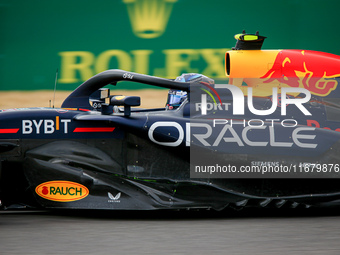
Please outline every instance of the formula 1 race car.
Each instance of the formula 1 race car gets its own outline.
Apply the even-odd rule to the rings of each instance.
[[[83,83],[68,96],[60,108],[32,108],[0,110],[0,199],[3,210],[18,205],[41,208],[74,209],[135,210],[210,208],[221,210],[227,207],[241,208],[246,206],[286,208],[338,206],[340,201],[340,108],[338,83],[340,78],[340,56],[312,51],[288,50],[260,50],[265,37],[244,33],[236,35],[237,43],[234,49],[226,53],[225,66],[229,84],[215,84],[214,80],[200,74],[184,74],[174,80],[161,78],[119,70],[108,70],[98,74]],[[109,86],[122,82],[136,82],[169,89],[168,99],[165,108],[149,109],[138,108],[141,99],[136,96],[111,95]]]

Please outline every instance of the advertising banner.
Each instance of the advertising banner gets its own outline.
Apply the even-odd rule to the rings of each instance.
[[[340,36],[336,31],[339,2],[334,0],[318,1],[273,1],[256,1],[244,0],[241,7],[238,2],[216,0],[199,2],[192,0],[106,0],[92,1],[86,0],[32,1],[16,0],[18,1],[0,0],[0,29],[1,33],[0,52],[0,90],[28,90],[53,89],[56,70],[58,70],[57,90],[72,90],[97,73],[110,69],[118,69],[172,79],[184,73],[201,73],[218,81],[225,82],[224,53],[234,45],[233,35],[245,29],[253,34],[257,31],[271,38],[264,44],[264,49],[290,48],[317,50],[340,54],[338,43]],[[139,84],[132,84],[127,89],[144,88]]]

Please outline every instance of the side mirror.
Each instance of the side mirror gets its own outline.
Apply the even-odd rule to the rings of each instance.
[[[131,106],[140,106],[140,101],[141,103],[140,97],[136,96],[110,96],[110,90],[107,88],[101,88],[93,93],[90,97],[90,104],[93,108],[94,110],[101,111],[103,115],[104,114],[112,114],[113,110],[113,106],[124,106],[124,116],[130,116],[131,114]]]
[[[131,112],[131,106],[140,106],[140,97],[136,96],[112,96],[108,98],[107,97],[105,103],[109,105],[116,106],[124,106],[124,116],[130,116]]]

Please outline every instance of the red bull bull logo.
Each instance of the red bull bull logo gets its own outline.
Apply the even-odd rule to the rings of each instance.
[[[274,62],[268,72],[260,78],[267,79],[262,82],[267,84],[274,83],[280,83],[281,86],[285,84],[291,87],[298,87],[307,89],[313,94],[319,96],[327,96],[338,87],[338,80],[335,78],[340,78],[340,56],[327,53],[304,50],[281,50],[276,57]]]

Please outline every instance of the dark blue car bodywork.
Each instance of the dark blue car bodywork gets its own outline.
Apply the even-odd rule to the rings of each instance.
[[[306,175],[299,178],[262,178],[258,176],[254,178],[190,178],[190,168],[194,163],[203,164],[213,153],[218,163],[238,166],[255,164],[253,162],[277,162],[281,164],[298,166],[302,162],[321,164],[338,164],[340,152],[340,133],[336,131],[340,109],[336,104],[328,105],[315,98],[305,105],[322,126],[330,129],[313,128],[310,117],[303,115],[299,109],[289,106],[287,110],[291,115],[284,118],[298,120],[297,128],[311,127],[313,132],[295,132],[296,139],[292,138],[293,129],[283,127],[281,123],[282,119],[279,108],[270,115],[262,118],[253,114],[246,108],[243,118],[233,115],[233,99],[231,94],[217,89],[223,102],[230,102],[228,112],[216,110],[204,115],[199,111],[193,111],[193,100],[190,96],[177,110],[130,108],[139,104],[137,97],[122,98],[127,101],[119,104],[120,97],[109,101],[99,96],[102,87],[122,81],[138,82],[170,89],[184,90],[193,95],[200,84],[181,82],[117,70],[108,70],[93,77],[77,88],[64,102],[61,108],[37,108],[2,110],[0,114],[0,199],[4,209],[16,204],[41,208],[101,209],[116,210],[141,210],[166,209],[211,208],[220,210],[229,206],[236,207],[253,206],[262,207],[271,206],[280,208],[304,206],[337,206],[340,198],[340,180],[331,176],[324,178],[310,178]],[[217,126],[215,132],[208,137],[202,123],[212,126],[215,119],[242,121],[223,131],[224,125]],[[59,182],[65,182],[87,188],[86,196],[61,202],[60,195],[77,196],[78,188],[70,186],[50,187]],[[258,109],[270,108],[271,98],[254,98],[254,107]],[[263,121],[263,126],[250,131],[244,123],[254,119]],[[201,134],[206,135],[204,139],[193,135],[194,130]],[[48,197],[49,193],[59,193],[59,198]],[[201,153],[202,157],[194,159],[193,152]],[[318,149],[312,148],[316,143]],[[40,186],[45,188],[38,190]]]

